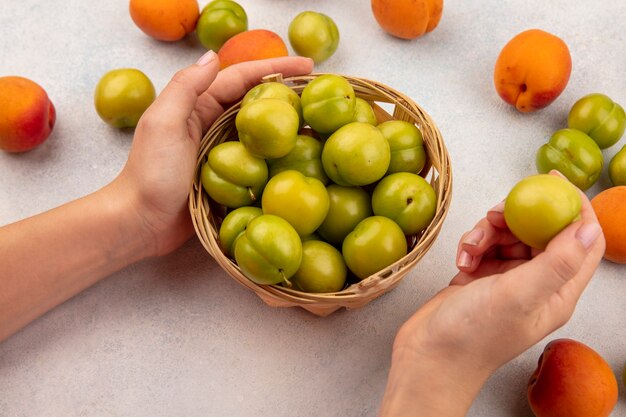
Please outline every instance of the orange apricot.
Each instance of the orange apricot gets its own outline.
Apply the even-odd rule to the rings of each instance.
[[[33,149],[45,141],[49,136],[53,129],[56,119],[55,109],[46,92],[40,85],[26,78],[15,76],[0,77],[0,149],[9,152],[23,152]]]
[[[288,52],[286,45],[280,36],[271,31],[263,29],[256,29],[242,32],[232,37],[227,41],[223,45],[218,52],[219,61],[222,69],[234,64],[242,62],[278,57],[287,56]]]
[[[443,0],[371,0],[371,6],[374,17],[380,26],[388,33],[399,38],[406,39],[415,39],[433,30],[438,24],[441,18],[443,10]]]
[[[604,258],[615,263],[626,264],[626,186],[621,185],[606,189],[595,196],[591,201],[592,206],[602,228],[606,242],[606,248]]]
[[[130,0],[129,9],[131,17],[135,24],[146,34],[155,39],[163,41],[176,41],[181,39],[195,30],[196,24],[199,17],[199,8],[197,0]]]
[[[616,378],[610,365],[593,349],[578,341],[564,338],[553,340],[546,345],[539,359],[537,367],[531,377],[528,385],[527,398],[533,414],[538,417],[608,417],[615,406],[618,398],[618,388]]]
[[[531,29],[514,36],[502,49],[496,61],[494,73],[494,83],[496,91],[504,101],[514,106],[521,112],[532,112],[547,106],[553,102],[564,90],[569,80],[572,64],[570,53],[566,43],[559,37],[539,29]]]

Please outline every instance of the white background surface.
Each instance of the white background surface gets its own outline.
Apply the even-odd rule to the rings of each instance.
[[[583,94],[601,91],[626,106],[626,76],[625,2],[553,0],[477,1],[446,0],[441,24],[431,34],[410,42],[388,37],[376,23],[367,0],[240,0],[249,15],[249,27],[274,30],[286,40],[289,20],[302,10],[316,10],[330,15],[340,28],[341,44],[335,56],[315,69],[375,79],[407,94],[427,110],[438,124],[450,152],[454,175],[452,206],[436,244],[398,288],[357,311],[340,311],[321,319],[299,309],[275,309],[268,306],[221,271],[195,238],[170,256],[139,263],[117,273],[44,316],[0,345],[0,416],[376,416],[386,382],[392,340],[400,324],[455,275],[454,255],[458,238],[505,195],[516,181],[535,172],[534,154],[556,129],[565,127],[568,108]],[[0,224],[8,224],[94,191],[114,178],[126,160],[133,133],[110,128],[97,117],[92,103],[94,86],[105,72],[118,67],[136,67],[147,73],[159,91],[177,70],[196,61],[204,50],[193,36],[177,43],[162,43],[148,38],[131,22],[126,0],[96,1],[72,0],[0,0],[0,75],[22,75],[43,85],[56,106],[59,118],[51,138],[37,150],[21,155],[0,154]],[[526,383],[547,340],[565,336],[587,343],[605,357],[619,378],[626,358],[626,267],[603,262],[568,324],[497,372],[487,383],[468,415],[531,417],[525,395]],[[562,37],[570,48],[574,67],[567,89],[550,107],[533,114],[522,115],[501,101],[492,85],[493,64],[502,46],[517,33],[530,28],[541,28]],[[613,415],[626,417],[626,391],[620,381],[620,398]],[[597,185],[588,191],[590,198],[609,184],[606,169]],[[619,144],[604,152],[607,161],[626,141],[624,137]]]

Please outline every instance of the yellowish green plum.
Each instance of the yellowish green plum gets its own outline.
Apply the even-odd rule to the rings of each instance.
[[[572,183],[558,176],[547,174],[540,174],[527,177],[516,184],[511,190],[505,200],[504,215],[505,221],[509,229],[520,241],[533,248],[543,250],[555,236],[571,223],[579,219],[582,203],[579,191]]]
[[[347,274],[347,269],[342,254],[334,247],[326,242],[311,239],[303,242],[302,247],[302,260],[299,268],[292,278],[291,281],[295,288],[305,292],[320,293],[328,293],[340,291],[345,286]]]
[[[614,186],[622,185],[626,185],[626,146],[625,146],[613,156],[609,163],[608,171],[610,180]]]

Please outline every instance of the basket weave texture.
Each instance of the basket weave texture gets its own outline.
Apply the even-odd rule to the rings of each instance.
[[[196,232],[204,247],[230,277],[254,292],[268,305],[276,307],[300,307],[319,316],[325,316],[341,308],[353,309],[358,308],[396,287],[431,247],[440,231],[451,202],[452,175],[450,158],[441,134],[431,117],[417,104],[407,96],[389,87],[375,81],[343,75],[354,88],[356,96],[366,100],[372,105],[379,123],[393,119],[414,123],[422,133],[427,155],[426,164],[420,174],[433,186],[437,197],[437,207],[435,217],[427,228],[418,234],[407,238],[409,251],[403,258],[384,269],[335,293],[306,293],[278,285],[259,285],[247,278],[238,267],[234,260],[224,255],[219,245],[218,236],[220,224],[226,213],[224,209],[211,200],[203,189],[200,178],[201,168],[211,148],[220,143],[238,138],[235,126],[235,119],[241,103],[235,104],[219,117],[201,141],[196,173],[189,198],[189,207]],[[263,81],[281,81],[299,94],[310,81],[323,74],[319,73],[283,79],[279,73],[266,77]]]

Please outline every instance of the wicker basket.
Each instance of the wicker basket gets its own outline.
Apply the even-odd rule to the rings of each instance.
[[[441,134],[428,114],[408,97],[378,82],[348,76],[344,76],[354,88],[357,97],[365,99],[372,105],[379,122],[394,119],[412,122],[421,130],[427,152],[427,162],[421,174],[433,187],[437,196],[437,208],[435,216],[428,228],[417,235],[408,237],[409,249],[408,254],[398,261],[384,269],[336,293],[307,293],[277,285],[259,285],[250,280],[243,274],[234,261],[223,254],[218,243],[219,226],[226,213],[224,209],[211,200],[203,189],[200,180],[200,171],[210,149],[221,142],[238,139],[234,121],[240,106],[240,102],[227,110],[211,127],[201,142],[197,165],[197,171],[190,194],[189,207],[197,234],[206,250],[233,279],[254,292],[268,305],[278,307],[300,307],[320,316],[325,316],[343,307],[349,309],[359,308],[397,286],[401,280],[429,250],[440,231],[451,201],[452,179],[450,159]],[[264,77],[264,81],[281,81],[300,94],[308,83],[322,73],[283,79],[280,74]]]

